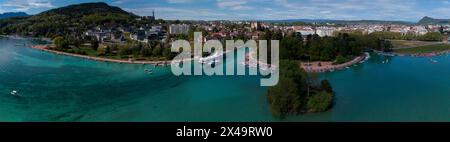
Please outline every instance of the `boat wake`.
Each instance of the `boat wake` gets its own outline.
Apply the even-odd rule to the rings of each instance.
[[[365,62],[371,58],[370,53],[366,52],[365,51],[365,55],[364,59],[359,62],[360,64],[361,62],[361,64]]]

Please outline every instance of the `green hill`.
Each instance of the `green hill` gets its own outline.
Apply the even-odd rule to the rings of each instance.
[[[24,17],[29,16],[29,15],[23,12],[5,12],[7,13],[0,14],[0,19],[10,18],[17,17]]]
[[[423,18],[417,23],[422,25],[431,24],[450,24],[450,19],[435,19],[427,16]]]
[[[38,36],[53,37],[59,35],[65,35],[75,33],[79,33],[90,27],[94,27],[99,25],[104,26],[128,26],[134,23],[137,16],[133,14],[116,7],[112,7],[105,3],[84,3],[82,4],[72,5],[46,11],[39,14],[23,18],[13,18],[0,20],[0,34],[15,34],[31,36]]]

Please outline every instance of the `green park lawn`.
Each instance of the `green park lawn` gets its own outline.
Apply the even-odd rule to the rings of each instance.
[[[398,49],[394,49],[394,52],[400,54],[414,54],[427,53],[440,52],[450,50],[450,44],[436,44],[434,45],[428,45],[422,46],[411,48]]]

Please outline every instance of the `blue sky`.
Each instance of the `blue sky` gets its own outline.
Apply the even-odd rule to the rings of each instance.
[[[428,16],[438,18],[450,18],[450,0],[99,0],[114,6],[118,6],[139,15],[150,15],[154,8],[157,18],[169,19],[194,20],[215,20],[219,19],[232,20],[268,20],[291,19],[307,18],[308,19],[331,19],[354,20],[368,19],[373,20],[391,20],[416,21],[420,19],[424,16]],[[35,14],[50,9],[77,3],[92,2],[100,2],[89,0],[0,0],[0,13],[16,11],[22,11],[31,14]]]

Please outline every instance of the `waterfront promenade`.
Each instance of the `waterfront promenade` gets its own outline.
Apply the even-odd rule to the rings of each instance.
[[[359,56],[348,62],[342,64],[334,65],[333,62],[326,62],[322,61],[312,62],[302,62],[300,66],[302,68],[307,72],[312,73],[320,73],[330,71],[341,70],[345,68],[361,62],[368,58],[368,55],[361,55],[363,56]]]
[[[111,59],[98,57],[94,57],[85,55],[82,55],[70,53],[59,51],[48,49],[48,46],[46,45],[34,45],[29,47],[47,52],[54,53],[59,55],[63,55],[76,57],[83,58],[91,60],[106,62],[120,63],[133,64],[142,64],[161,65],[168,65],[172,62],[170,61],[136,61],[129,59],[129,60]]]

